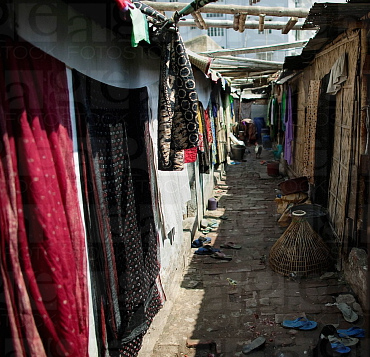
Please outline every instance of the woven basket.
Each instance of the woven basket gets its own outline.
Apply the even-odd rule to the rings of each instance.
[[[306,212],[299,210],[292,211],[292,222],[282,235],[271,248],[269,256],[269,263],[272,270],[286,276],[293,276],[306,277],[310,275],[318,275],[329,268],[331,262],[329,249],[323,240],[312,228],[305,218]]]

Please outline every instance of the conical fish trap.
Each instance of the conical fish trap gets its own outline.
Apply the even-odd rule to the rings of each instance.
[[[309,223],[305,219],[306,212],[300,210],[292,211],[292,222],[286,230],[273,246],[270,251],[269,258],[269,263],[272,270],[286,276],[295,275],[303,277],[310,275],[318,275],[328,268],[330,264],[330,252],[324,241],[313,229]]]

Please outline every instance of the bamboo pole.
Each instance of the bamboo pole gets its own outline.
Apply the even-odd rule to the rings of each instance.
[[[287,34],[294,26],[298,21],[298,18],[297,17],[294,17],[290,18],[288,22],[284,28],[283,30],[282,28],[282,34]]]
[[[206,25],[209,27],[230,28],[234,28],[234,20],[205,20]],[[282,21],[266,21],[264,25],[264,29],[270,29],[281,30],[285,28],[287,23]],[[245,29],[259,29],[259,21],[245,21]],[[177,26],[196,26],[195,21],[191,19],[187,19],[178,22]],[[306,28],[302,28],[303,24],[304,23],[300,22],[294,25],[292,29],[295,30],[315,30],[319,27]]]
[[[208,27],[199,11],[194,11],[196,12],[192,12],[191,14],[195,22],[197,27],[201,29],[208,29]]]
[[[219,13],[230,14],[247,13],[251,15],[259,16],[261,13],[267,16],[290,17],[306,18],[309,13],[309,8],[296,8],[274,7],[250,6],[234,5],[208,4],[199,9],[200,12],[207,13]],[[157,10],[164,11],[181,11],[184,7],[184,3],[157,2],[149,1],[143,1],[143,3],[148,5],[152,7]]]
[[[239,24],[238,31],[241,33],[243,33],[245,29],[245,24],[247,16],[247,14],[245,13],[241,13],[239,19]]]
[[[240,14],[236,14],[234,15],[233,24],[233,29],[236,31],[238,31],[239,27],[239,22]]]
[[[258,30],[261,32],[264,31],[265,15],[266,14],[260,14],[259,17],[259,26]]]
[[[255,53],[270,51],[282,50],[291,48],[295,48],[304,47],[309,40],[304,40],[302,41],[298,41],[289,43],[285,43],[270,45],[254,47],[247,48],[231,49],[227,49],[215,50],[200,52],[200,54],[211,55],[209,56],[215,57],[229,55],[235,54],[234,55],[240,54]]]
[[[227,62],[244,62],[261,64],[280,67],[283,65],[283,62],[275,61],[270,61],[258,59],[244,58],[232,56],[220,56],[222,57],[217,57],[213,63],[217,64],[222,62],[226,63]]]

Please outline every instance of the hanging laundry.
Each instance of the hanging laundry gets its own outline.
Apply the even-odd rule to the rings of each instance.
[[[0,336],[0,355],[29,356],[54,356],[88,357],[88,299],[85,236],[78,201],[74,165],[68,89],[65,65],[25,41],[15,42],[8,40],[1,45],[0,80],[1,95],[0,104],[0,132],[2,145],[0,167],[0,227],[1,253],[0,266],[3,298],[1,312],[2,332]],[[24,56],[17,56],[17,49],[22,48]]]
[[[146,4],[138,1],[134,1],[135,6],[146,15],[148,20],[152,23],[149,34],[152,43],[157,44],[161,49],[161,58],[159,92],[158,135],[158,165],[160,170],[169,171],[178,171],[183,169],[184,161],[184,157],[183,150],[198,146],[198,126],[196,118],[198,103],[198,96],[196,90],[194,77],[189,59],[184,46],[183,41],[177,28],[173,26],[168,28],[169,23],[166,17]]]
[[[328,86],[327,89],[327,93],[333,95],[335,95],[341,88],[342,83],[346,81],[347,79],[347,65],[346,54],[344,53],[336,60],[332,68],[331,68]]]
[[[146,332],[152,319],[162,305],[160,289],[157,283],[159,272],[157,234],[155,230],[149,181],[147,156],[145,148],[144,133],[145,123],[148,119],[148,96],[145,88],[128,90],[107,85],[85,76],[74,70],[73,75],[79,136],[84,139],[81,146],[83,186],[87,233],[91,264],[91,278],[94,289],[94,306],[97,329],[96,334],[101,355],[117,356],[121,355],[136,356],[141,347],[143,336]]]
[[[192,163],[196,161],[197,160],[197,156],[198,148],[196,147],[188,149],[186,149],[184,151],[184,163]]]
[[[129,8],[130,14],[131,20],[132,18],[132,30],[131,43],[132,47],[137,47],[140,41],[144,41],[150,44],[148,25],[148,23],[146,19],[146,16],[138,9],[132,5],[133,7],[134,8]]]
[[[118,8],[122,11],[128,11],[130,9],[134,8],[134,5],[133,5],[131,0],[116,0],[116,1]]]
[[[208,111],[204,109],[204,108],[201,102],[199,102],[199,114],[200,114],[199,118],[200,122],[199,127],[200,132],[199,149],[199,169],[201,173],[209,173],[210,165],[210,148],[212,141],[211,123],[208,115]]]
[[[285,90],[284,91],[282,94],[281,107],[281,127],[282,132],[283,131],[285,131],[285,125],[287,113],[286,106],[287,98],[287,94]]]
[[[294,138],[293,123],[293,115],[292,98],[292,94],[291,89],[292,88],[288,87],[287,98],[287,105],[286,120],[285,125],[286,127],[285,132],[284,153],[284,158],[287,162],[290,166],[293,162],[293,142]]]

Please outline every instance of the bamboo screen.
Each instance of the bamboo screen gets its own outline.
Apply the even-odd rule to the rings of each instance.
[[[317,113],[318,98],[321,79],[329,72],[335,62],[343,53],[347,53],[348,78],[344,83],[341,90],[336,94],[336,113],[334,133],[334,144],[328,196],[328,211],[334,228],[339,240],[343,240],[347,210],[350,199],[350,177],[353,173],[350,163],[353,147],[353,130],[354,120],[359,120],[358,116],[354,114],[354,102],[359,99],[355,97],[355,82],[357,63],[360,46],[360,33],[356,30],[351,33],[347,33],[340,37],[317,55],[311,66],[307,67],[301,75],[297,77],[293,83],[298,93],[297,118],[295,125],[294,154],[293,172],[298,176],[307,175],[314,184],[314,156]]]
[[[335,123],[333,160],[330,178],[328,207],[331,220],[338,237],[342,242],[344,234],[346,217],[346,207],[349,202],[350,166],[350,162],[352,154],[352,143],[353,137],[352,132],[354,116],[354,101],[358,98],[355,98],[355,80],[359,47],[359,37],[357,36],[344,44],[342,48],[336,49],[347,54],[348,78],[341,90],[337,94],[336,114]]]

